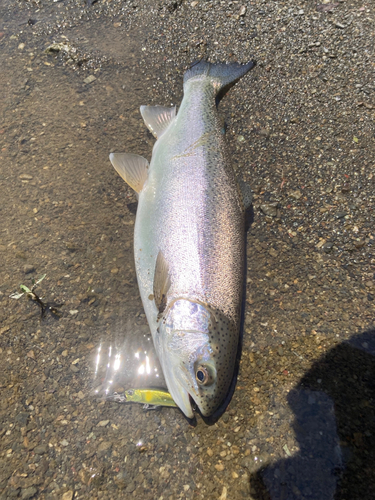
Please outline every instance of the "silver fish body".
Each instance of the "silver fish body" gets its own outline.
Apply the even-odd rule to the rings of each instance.
[[[195,402],[203,416],[213,415],[225,400],[232,382],[239,340],[245,257],[245,205],[242,193],[230,163],[215,100],[224,91],[250,69],[254,65],[215,65],[201,61],[184,75],[184,95],[178,114],[164,108],[141,107],[141,112],[148,126],[158,138],[154,146],[150,165],[140,190],[134,236],[135,263],[139,287],[144,308],[169,391],[177,404],[187,417],[193,418],[191,399]],[[111,154],[111,160],[119,172],[120,159]]]

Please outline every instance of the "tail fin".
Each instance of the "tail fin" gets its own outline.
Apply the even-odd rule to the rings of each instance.
[[[217,63],[215,64],[202,60],[193,64],[184,76],[184,85],[190,80],[195,78],[200,80],[204,78],[210,78],[216,91],[216,103],[218,104],[221,99],[230,88],[241,78],[256,65],[256,61],[251,61],[246,64],[234,63]]]

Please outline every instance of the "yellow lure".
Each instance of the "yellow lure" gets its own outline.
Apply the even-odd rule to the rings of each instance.
[[[144,404],[147,408],[152,407],[162,406],[171,407],[177,407],[177,406],[172,397],[168,391],[162,389],[142,388],[138,388],[136,389],[131,389],[127,390],[122,394],[115,394],[110,398],[116,401],[121,402],[127,403],[134,402]]]

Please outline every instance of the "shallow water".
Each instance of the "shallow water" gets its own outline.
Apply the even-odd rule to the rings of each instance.
[[[304,136],[317,135],[310,109],[303,106],[304,80],[296,90],[266,86],[270,77],[274,86],[281,80],[262,67],[227,96],[220,110],[229,122],[228,141],[236,169],[255,187],[255,219],[248,235],[247,303],[240,375],[234,397],[225,415],[211,428],[198,419],[197,428],[191,428],[178,410],[165,408],[147,413],[139,406],[102,401],[104,395],[127,388],[164,385],[161,369],[155,356],[136,281],[132,248],[136,198],[110,165],[108,154],[113,151],[133,152],[150,158],[153,141],[139,114],[140,104],[178,104],[182,96],[181,64],[177,69],[167,48],[152,52],[153,41],[147,21],[126,11],[122,18],[118,1],[114,15],[94,5],[91,10],[73,2],[6,2],[1,3],[0,30],[0,117],[1,265],[0,275],[1,311],[0,344],[3,366],[1,376],[1,447],[0,486],[3,498],[130,498],[142,496],[148,499],[204,498],[215,499],[371,499],[374,483],[374,381],[375,370],[373,279],[373,218],[365,203],[373,193],[370,172],[371,144],[360,148],[362,172],[349,162],[353,140],[340,144],[341,159],[333,176],[322,169],[313,182],[310,166],[303,168],[294,155],[300,140],[307,150],[305,161],[315,163],[318,153]],[[316,243],[328,239],[332,231],[343,232],[344,218],[334,216],[331,227],[320,208],[329,204],[333,214],[346,209],[366,243],[354,253],[339,253],[346,242],[338,238],[336,254],[325,253]],[[24,298],[10,299],[10,294],[44,273],[48,274],[35,291],[48,302],[63,303],[60,320],[49,314],[41,321],[38,305]],[[282,97],[288,110],[298,110],[301,125],[285,124],[290,143],[264,136],[264,115],[277,116],[276,133],[284,128],[285,110],[278,114]],[[351,175],[351,193],[340,189],[322,194],[328,182],[342,187],[344,175]],[[260,205],[278,201],[278,217],[265,216]],[[65,49],[47,54],[44,50],[53,43],[65,43]],[[326,163],[333,153],[329,146],[319,152]],[[350,140],[356,132],[345,122]],[[371,120],[362,123],[363,130],[371,130]],[[249,102],[254,108],[251,116],[244,106]],[[279,187],[287,175],[286,188]]]

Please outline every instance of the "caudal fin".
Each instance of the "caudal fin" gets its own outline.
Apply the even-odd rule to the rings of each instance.
[[[241,78],[256,65],[256,61],[251,61],[245,64],[235,63],[212,63],[202,60],[193,64],[186,72],[184,76],[184,87],[187,82],[193,79],[200,80],[208,78],[211,80],[216,92],[216,102],[218,103],[227,91]]]

